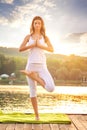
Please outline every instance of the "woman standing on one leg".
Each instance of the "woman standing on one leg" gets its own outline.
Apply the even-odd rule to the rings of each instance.
[[[38,109],[37,101],[36,88],[37,82],[44,88],[48,91],[51,92],[53,91],[55,87],[53,79],[49,72],[47,68],[46,62],[46,58],[44,50],[46,51],[53,52],[53,48],[52,44],[51,44],[49,39],[46,35],[45,33],[45,29],[43,19],[39,16],[37,16],[33,18],[30,30],[30,34],[25,37],[19,49],[19,51],[24,51],[28,49],[30,50],[29,57],[27,62],[26,69],[24,70],[19,71],[21,72],[27,76],[27,80],[30,87],[30,96],[32,104],[35,114],[35,115],[36,120],[39,120],[39,116]]]

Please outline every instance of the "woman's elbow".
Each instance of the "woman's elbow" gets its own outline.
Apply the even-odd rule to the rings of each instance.
[[[50,52],[54,52],[54,49],[52,48],[50,48]]]
[[[19,48],[19,52],[23,51],[21,50],[23,49]]]
[[[52,49],[52,52],[54,52],[54,49]]]

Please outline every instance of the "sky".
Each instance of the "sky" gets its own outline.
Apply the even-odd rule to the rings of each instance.
[[[71,54],[79,55],[83,56],[87,56],[87,35],[80,37],[80,39],[81,39],[79,43],[65,43],[60,40],[73,33],[82,33],[87,32],[87,0],[0,0],[0,46],[9,47],[19,47],[23,40],[26,35],[29,34],[30,28],[31,23],[34,16],[38,15],[42,17],[44,21],[46,30],[46,33],[49,38],[51,42],[54,47],[55,53],[62,54],[70,55]],[[85,38],[86,40],[83,39]]]

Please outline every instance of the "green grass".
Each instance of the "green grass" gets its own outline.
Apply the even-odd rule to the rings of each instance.
[[[30,113],[26,114],[22,113],[6,113],[0,112],[0,122],[3,123],[31,123],[29,124],[33,123],[38,124],[42,124],[46,123],[44,124],[53,123],[68,124],[72,123],[71,122],[67,115],[63,114],[59,114],[55,113],[57,114],[53,113],[44,113],[40,114],[40,120],[38,121],[35,120],[35,115]]]

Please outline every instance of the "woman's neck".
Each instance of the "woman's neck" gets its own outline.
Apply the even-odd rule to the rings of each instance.
[[[34,35],[41,35],[40,31],[38,30],[37,29],[34,33]]]

